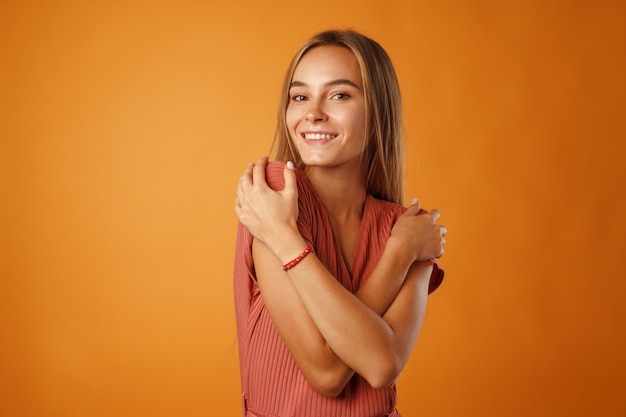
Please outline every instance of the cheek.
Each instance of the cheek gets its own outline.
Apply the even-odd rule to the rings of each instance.
[[[285,117],[286,125],[289,135],[291,141],[297,148],[299,143],[296,136],[296,130],[298,126],[300,120],[295,112],[288,109]]]
[[[364,140],[367,135],[366,132],[366,126],[365,119],[364,117],[360,119],[359,120],[359,129],[360,129],[362,133],[363,138]]]
[[[349,118],[345,119],[346,126],[349,126],[354,136],[359,137],[365,137],[366,128],[365,123],[365,117],[359,114],[352,114]]]
[[[297,126],[298,120],[299,120],[297,116],[295,111],[288,108],[286,112],[286,114],[285,118],[287,127],[290,132],[293,132]]]

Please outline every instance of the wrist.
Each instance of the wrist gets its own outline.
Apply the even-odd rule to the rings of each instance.
[[[389,253],[388,257],[392,255],[394,263],[406,266],[408,268],[413,262],[418,261],[414,250],[408,245],[400,239],[392,235],[388,240],[384,251]]]
[[[283,271],[287,271],[293,268],[299,264],[302,260],[311,253],[313,252],[312,246],[311,245],[307,245],[305,249],[302,252],[302,253],[290,261],[286,263],[282,266]]]
[[[266,243],[267,245],[277,257],[283,265],[300,255],[304,249],[308,244],[297,229],[295,230],[286,230],[282,233],[276,235],[277,237],[271,242]]]

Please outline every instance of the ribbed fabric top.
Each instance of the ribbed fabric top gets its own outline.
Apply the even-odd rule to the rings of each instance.
[[[270,318],[260,293],[255,274],[251,248],[253,238],[246,228],[240,225],[237,237],[234,272],[234,294],[238,336],[243,408],[243,415],[251,417],[357,417],[400,416],[396,410],[397,397],[395,383],[384,389],[374,389],[356,373],[338,398],[329,398],[315,391],[304,378]],[[299,213],[298,226],[303,237],[311,243],[317,257],[346,289],[354,293],[370,274],[380,259],[394,223],[406,209],[399,205],[367,196],[361,225],[350,272],[343,259],[340,248],[333,234],[329,216],[311,184],[302,172],[296,171],[297,176]],[[283,163],[269,163],[266,172],[266,180],[273,189],[280,190],[284,188]],[[443,278],[443,271],[435,262],[429,292],[437,288]]]

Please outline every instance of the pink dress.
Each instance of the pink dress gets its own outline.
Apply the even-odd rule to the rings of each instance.
[[[337,398],[329,398],[315,391],[307,382],[289,352],[268,314],[256,280],[251,248],[253,238],[246,228],[240,225],[237,237],[234,272],[234,294],[238,336],[243,408],[243,416],[254,417],[358,417],[400,416],[396,410],[397,398],[395,383],[383,389],[375,389],[356,373]],[[316,255],[320,260],[345,288],[354,293],[370,274],[382,254],[393,225],[406,208],[399,205],[367,196],[359,235],[354,254],[351,274],[343,259],[340,248],[333,235],[331,223],[325,208],[311,184],[303,173],[297,171],[299,199],[298,227],[304,238],[312,243]],[[284,187],[283,163],[269,163],[266,174],[267,183],[273,188],[279,190]],[[443,279],[443,270],[434,263],[429,292],[437,288]]]

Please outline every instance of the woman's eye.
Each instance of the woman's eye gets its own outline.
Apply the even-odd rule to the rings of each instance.
[[[344,100],[350,97],[349,96],[347,93],[337,93],[332,96],[332,99],[337,100]]]
[[[291,98],[292,101],[300,102],[306,100],[306,97],[303,95],[293,95]]]

